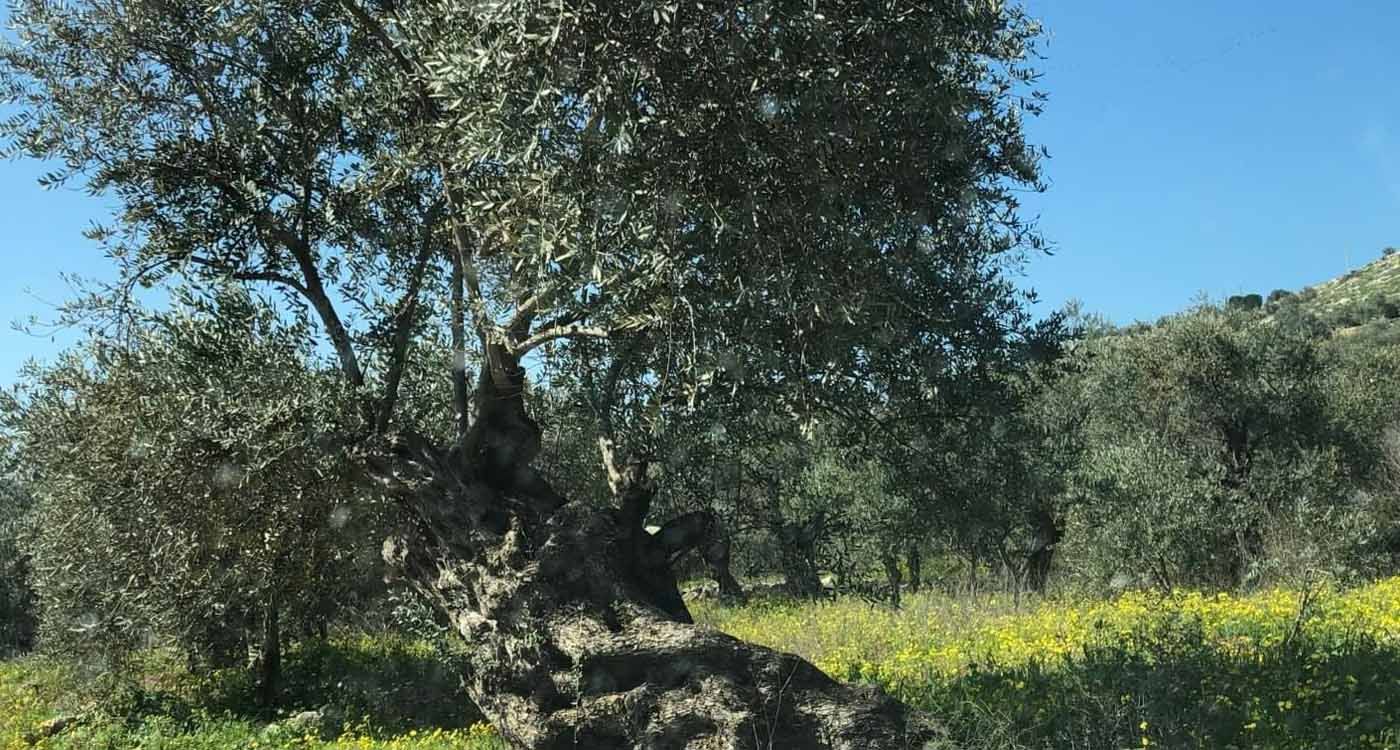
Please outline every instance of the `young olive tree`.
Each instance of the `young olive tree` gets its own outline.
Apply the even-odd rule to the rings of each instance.
[[[20,408],[11,423],[25,482],[35,499],[26,546],[32,557],[34,586],[43,602],[43,636],[46,647],[119,659],[152,640],[186,647],[196,665],[226,667],[244,664],[251,650],[258,654],[263,701],[275,702],[284,630],[324,628],[363,580],[382,576],[362,553],[387,526],[382,509],[363,501],[341,451],[335,449],[349,398],[338,377],[310,366],[313,354],[304,328],[286,324],[238,289],[209,300],[189,300],[132,328],[123,342],[97,337],[49,367],[31,368],[19,391]]]
[[[1000,338],[1020,308],[1001,272],[1039,241],[1019,216],[1015,190],[1038,185],[1038,154],[1023,141],[1022,118],[1040,107],[1029,62],[1038,28],[1019,8],[998,2],[760,3],[283,0],[18,2],[11,17],[17,39],[0,53],[0,82],[20,112],[2,128],[14,149],[64,165],[54,179],[79,178],[118,203],[115,226],[98,230],[130,286],[178,275],[198,285],[224,280],[274,287],[311,313],[357,400],[351,435],[367,471],[414,519],[383,551],[450,619],[474,656],[465,680],[473,699],[506,737],[521,747],[909,747],[929,736],[925,722],[889,699],[840,686],[803,661],[692,627],[669,564],[707,537],[707,518],[649,519],[656,484],[639,454],[603,420],[602,454],[613,498],[606,508],[568,500],[535,467],[543,445],[526,377],[533,363],[556,360],[580,366],[573,343],[592,341],[597,372],[617,371],[648,387],[647,407],[700,403],[724,393],[766,394],[775,412],[871,414],[889,394],[931,394],[972,367],[979,342]],[[431,326],[450,331],[456,435],[444,444],[429,438],[398,410],[405,366]],[[447,289],[446,315],[421,302],[430,289]]]
[[[1054,424],[1042,402],[1067,365],[1062,361],[1065,316],[1057,314],[1033,324],[1022,315],[1003,334],[979,347],[975,357],[950,364],[957,376],[940,385],[934,399],[896,391],[879,418],[880,430],[847,440],[855,450],[885,467],[882,491],[867,496],[874,507],[863,509],[864,525],[878,542],[890,592],[897,592],[906,567],[913,585],[921,583],[925,546],[966,563],[968,589],[976,589],[980,569],[1000,565],[1009,588],[1028,584],[1040,589],[1060,532],[1057,504],[1062,474],[1055,441],[1069,424]]]

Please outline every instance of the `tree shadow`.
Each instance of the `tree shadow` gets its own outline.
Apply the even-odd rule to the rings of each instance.
[[[260,722],[284,720],[307,711],[319,714],[311,722],[325,734],[334,735],[344,727],[355,727],[357,732],[391,737],[415,729],[462,729],[485,719],[463,690],[459,658],[444,645],[386,635],[348,635],[293,644],[285,655],[277,710],[270,711],[259,704],[254,670],[240,668],[217,670],[205,674],[149,675],[108,708],[132,724],[154,715],[192,723],[201,717],[216,716]]]

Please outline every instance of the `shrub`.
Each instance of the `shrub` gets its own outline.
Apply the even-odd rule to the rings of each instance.
[[[1102,585],[1122,572],[1162,587],[1235,585],[1258,580],[1276,566],[1268,557],[1265,543],[1276,530],[1288,526],[1308,535],[1321,550],[1343,550],[1348,543],[1338,538],[1351,515],[1349,480],[1368,458],[1352,450],[1353,430],[1328,411],[1329,375],[1337,366],[1306,329],[1263,322],[1248,314],[1205,308],[1167,320],[1148,332],[1101,341],[1085,379],[1084,400],[1094,406],[1085,427],[1088,438],[1084,459],[1074,468],[1077,499],[1069,506],[1061,559]]]
[[[1235,295],[1228,298],[1226,304],[1226,308],[1232,310],[1240,310],[1247,311],[1260,309],[1263,304],[1263,298],[1258,294],[1248,294],[1244,295]]]
[[[0,659],[33,649],[37,627],[37,601],[32,588],[29,562],[21,547],[21,525],[29,509],[30,499],[18,484],[10,480],[0,479]]]
[[[286,666],[286,708],[269,717],[255,702],[256,687],[243,670],[219,670],[205,674],[188,673],[179,654],[165,650],[147,651],[132,659],[133,677],[113,690],[95,695],[84,669],[73,662],[38,656],[0,663],[0,750],[20,750],[34,746],[29,740],[44,723],[58,715],[78,718],[72,727],[38,744],[48,750],[86,750],[90,748],[162,748],[188,750],[260,749],[265,750],[505,750],[505,744],[465,699],[456,671],[434,644],[390,636],[338,636],[289,649]]]

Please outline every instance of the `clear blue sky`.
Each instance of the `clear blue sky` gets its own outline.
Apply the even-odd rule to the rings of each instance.
[[[1074,296],[1118,322],[1154,318],[1185,306],[1197,292],[1221,295],[1301,286],[1330,278],[1378,256],[1385,245],[1400,245],[1400,4],[1392,0],[1261,0],[1157,2],[1146,0],[1030,0],[1028,8],[1048,26],[1043,84],[1051,99],[1044,116],[1029,123],[1031,137],[1051,150],[1046,170],[1051,190],[1029,202],[1059,252],[1030,263],[1026,280],[1053,307]]]
[[[1046,115],[1028,123],[1032,140],[1050,148],[1049,193],[1026,200],[1058,252],[1032,261],[1022,282],[1042,293],[1044,312],[1074,298],[1120,322],[1154,318],[1187,305],[1198,292],[1221,295],[1295,288],[1329,278],[1376,257],[1385,245],[1400,245],[1400,49],[1400,4],[1391,0],[1267,0],[1156,2],[1145,0],[1029,0],[1029,10],[1047,24],[1043,87],[1051,95]],[[6,228],[0,284],[0,322],[48,313],[48,304],[67,295],[60,271],[110,277],[107,261],[78,234],[89,221],[102,216],[102,204],[73,190],[43,192],[34,182],[42,169],[28,162],[0,162],[0,224]],[[0,384],[10,383],[20,363],[30,356],[48,357],[69,337],[36,338],[0,329]]]

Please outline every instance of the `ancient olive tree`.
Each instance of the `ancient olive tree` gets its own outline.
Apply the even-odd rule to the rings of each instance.
[[[609,508],[568,501],[535,466],[542,446],[526,372],[583,339],[595,342],[601,372],[622,360],[667,403],[689,403],[752,386],[797,417],[821,407],[868,413],[886,392],[929,393],[971,366],[967,343],[999,330],[1017,306],[999,274],[1037,239],[1018,216],[1015,190],[1038,184],[1037,153],[1023,141],[1021,120],[1040,106],[1027,63],[1038,27],[1017,8],[997,2],[596,3],[589,0],[464,2],[326,0],[15,2],[15,40],[0,51],[0,82],[19,113],[3,125],[12,148],[63,165],[53,179],[80,178],[118,204],[114,226],[95,229],[131,286],[178,275],[198,285],[227,280],[274,287],[311,313],[358,401],[351,435],[368,475],[414,519],[383,551],[447,615],[472,649],[468,691],[503,734],[520,747],[908,747],[929,736],[923,722],[892,701],[838,685],[804,662],[691,626],[669,562],[703,538],[704,516],[649,520],[655,479],[621,440],[601,443],[614,500]],[[426,438],[397,408],[408,352],[442,328],[450,331],[457,433],[445,446]],[[446,289],[446,314],[420,302],[431,289]]]

